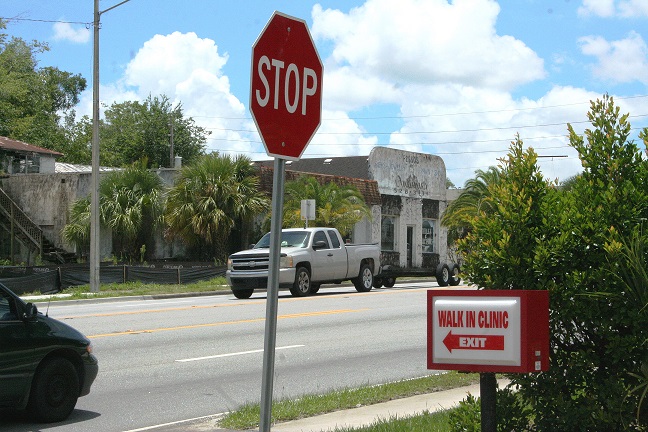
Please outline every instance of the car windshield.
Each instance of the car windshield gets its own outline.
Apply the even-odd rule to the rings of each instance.
[[[308,243],[310,235],[310,232],[306,231],[290,231],[288,232],[282,232],[281,239],[281,247],[306,247]],[[254,247],[255,248],[269,248],[270,244],[270,232],[264,235]]]

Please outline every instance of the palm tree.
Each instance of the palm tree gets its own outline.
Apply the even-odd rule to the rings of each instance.
[[[283,227],[297,227],[305,225],[301,218],[301,199],[314,199],[316,203],[316,217],[314,224],[318,226],[334,227],[338,229],[343,236],[350,234],[355,224],[365,217],[371,217],[371,211],[364,201],[363,197],[354,185],[341,185],[331,182],[321,184],[314,176],[302,176],[296,180],[286,183],[285,188],[284,217]]]
[[[154,229],[160,225],[163,208],[162,192],[163,188],[162,180],[156,173],[146,169],[148,160],[144,159],[133,164],[122,171],[112,171],[101,181],[99,190],[101,213],[104,223],[111,227],[113,232],[113,251],[130,260],[137,258],[143,259],[145,250],[152,251]]]
[[[442,225],[446,226],[451,231],[463,231],[471,229],[471,222],[475,216],[485,213],[490,213],[496,204],[490,198],[489,186],[500,182],[501,171],[495,167],[490,167],[487,171],[477,170],[475,178],[467,180],[464,186],[464,190],[457,199],[451,202],[446,209],[441,220]]]
[[[152,250],[153,231],[159,224],[162,211],[162,181],[154,172],[146,170],[146,160],[134,164],[123,170],[110,172],[101,180],[99,189],[100,219],[101,223],[108,226],[112,229],[113,241],[113,251],[116,255],[129,260],[143,257],[145,250]],[[62,234],[66,241],[77,245],[78,250],[84,251],[88,249],[90,234],[90,198],[86,197],[75,201],[70,210],[69,218],[70,222],[64,227]]]
[[[203,258],[215,259],[223,262],[228,252],[228,239],[235,226],[247,226],[255,215],[266,212],[269,207],[268,198],[259,190],[259,180],[249,158],[243,156],[231,157],[214,153],[203,157],[193,165],[183,167],[175,184],[168,193],[165,216],[168,236],[182,239],[185,243]]]
[[[78,255],[82,256],[88,253],[90,248],[91,206],[90,197],[86,197],[74,201],[69,211],[68,218],[69,222],[64,227],[62,231],[62,237],[67,243],[76,245]]]

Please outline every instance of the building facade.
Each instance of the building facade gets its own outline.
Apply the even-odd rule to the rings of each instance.
[[[380,243],[383,255],[383,263],[401,268],[426,268],[435,269],[440,262],[449,262],[447,243],[447,230],[440,225],[440,219],[447,206],[448,200],[445,163],[439,156],[406,151],[385,147],[375,147],[368,156],[356,156],[332,158],[309,158],[287,162],[286,171],[327,175],[337,178],[347,178],[375,182],[380,196],[380,202],[366,200],[371,209],[372,217],[357,224],[352,235],[352,241],[358,243]],[[263,170],[272,168],[272,161],[259,162]]]

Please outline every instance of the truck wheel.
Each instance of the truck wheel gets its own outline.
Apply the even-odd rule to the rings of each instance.
[[[28,410],[33,417],[41,422],[59,422],[67,418],[74,409],[80,392],[79,378],[75,368],[71,362],[63,358],[56,357],[46,361],[37,373],[32,384],[32,388],[28,404]]]
[[[238,290],[234,290],[232,291],[234,295],[237,299],[249,299],[253,293],[255,289],[242,289]]]
[[[296,272],[295,281],[293,285],[290,289],[290,291],[293,296],[300,297],[308,296],[311,292],[310,273],[307,268],[303,267],[299,267]]]
[[[314,294],[318,292],[320,288],[320,284],[318,283],[312,283],[311,281],[311,285],[310,292],[312,294]]]
[[[394,286],[396,281],[396,278],[390,277],[384,280],[384,286],[390,288]]]
[[[355,287],[358,292],[367,292],[371,290],[373,286],[373,273],[370,266],[366,264],[362,264],[360,271],[359,276],[353,279],[352,281]]]
[[[382,287],[383,286],[383,282],[381,278],[374,278],[373,287],[374,288],[378,289]]]
[[[457,264],[453,264],[451,270],[450,278],[449,283],[452,286],[456,286],[460,284],[461,279],[459,275],[460,271],[460,266]]]
[[[444,287],[449,285],[450,279],[450,270],[447,264],[441,263],[437,266],[436,273],[436,279],[439,286]]]

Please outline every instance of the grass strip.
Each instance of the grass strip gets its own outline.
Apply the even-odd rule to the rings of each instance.
[[[380,419],[370,425],[362,427],[336,427],[333,432],[410,432],[415,431],[438,432],[448,432],[450,429],[450,414],[451,410],[445,410],[432,413],[425,411],[419,415],[404,418],[392,417],[385,419]]]
[[[295,399],[284,399],[273,402],[272,413],[272,419],[273,423],[288,421],[323,414],[340,410],[353,408],[421,394],[425,394],[478,383],[480,375],[453,372],[384,384],[367,386],[351,389],[344,389],[321,395],[308,395]],[[248,403],[240,408],[225,415],[219,422],[220,427],[238,430],[243,430],[257,427],[260,419],[260,407],[258,403]]]
[[[136,282],[101,284],[99,292],[95,293],[91,292],[89,285],[81,285],[67,288],[56,294],[51,297],[51,301],[61,300],[115,297],[174,294],[195,293],[230,290],[224,277],[217,277],[212,279],[189,284],[163,284]],[[43,295],[39,292],[21,294],[20,296]],[[65,296],[56,296],[64,293]]]

